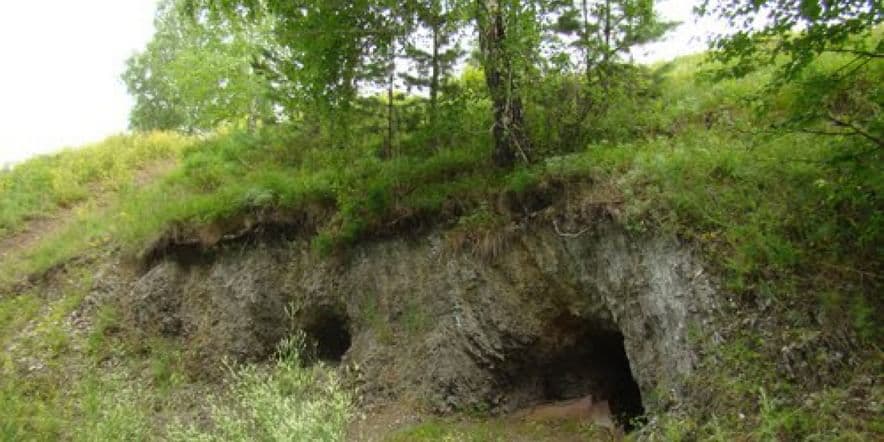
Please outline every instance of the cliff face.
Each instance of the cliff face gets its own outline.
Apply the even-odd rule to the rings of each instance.
[[[208,255],[164,257],[125,290],[132,319],[143,331],[181,338],[195,367],[207,367],[226,357],[250,361],[270,355],[276,343],[298,328],[316,343],[315,354],[322,359],[344,362],[352,382],[359,384],[366,404],[413,403],[435,412],[477,409],[505,411],[542,402],[591,396],[609,401],[616,415],[636,415],[643,409],[662,410],[681,398],[680,379],[691,370],[696,357],[689,333],[710,323],[714,309],[714,287],[692,250],[674,238],[631,234],[607,220],[581,235],[566,236],[547,228],[526,228],[509,236],[493,259],[482,259],[469,252],[451,252],[441,231],[415,239],[381,240],[358,246],[344,259],[318,258],[305,242],[254,240],[225,245]]]

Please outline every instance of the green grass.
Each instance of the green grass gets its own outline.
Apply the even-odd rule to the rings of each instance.
[[[881,192],[880,155],[871,156],[869,163],[835,163],[834,158],[856,150],[847,139],[783,133],[760,136],[739,132],[759,125],[744,101],[766,77],[765,72],[746,79],[697,84],[699,57],[689,57],[660,68],[659,96],[645,101],[642,115],[609,115],[603,126],[629,125],[633,117],[647,124],[646,136],[615,144],[603,141],[575,154],[543,158],[540,165],[507,173],[495,171],[489,164],[489,143],[486,135],[463,139],[459,145],[437,151],[409,150],[390,160],[380,159],[372,143],[332,149],[314,142],[293,128],[268,128],[257,134],[237,132],[222,134],[184,148],[182,166],[165,179],[146,188],[119,187],[119,203],[84,211],[76,225],[46,240],[17,265],[6,266],[6,279],[44,270],[95,245],[120,244],[126,253],[136,255],[170,232],[195,234],[201,227],[213,224],[226,231],[239,231],[248,218],[259,220],[272,212],[313,238],[318,251],[329,253],[369,237],[397,233],[399,229],[458,222],[459,217],[472,217],[491,206],[498,213],[497,198],[503,192],[526,193],[547,180],[603,180],[621,190],[628,206],[630,224],[669,228],[714,245],[715,255],[730,272],[729,284],[737,290],[757,290],[759,280],[775,276],[826,253],[824,264],[841,268],[856,245],[863,254],[852,261],[870,263],[880,253],[881,233]],[[137,138],[117,169],[131,172],[141,149]],[[93,164],[108,148],[102,147],[87,155],[88,159],[67,162]],[[784,90],[772,101],[788,104],[799,91]],[[27,177],[26,171],[43,165],[41,160],[21,166],[15,172]],[[824,59],[819,69],[833,69],[838,64]],[[147,150],[170,153],[174,147]],[[867,271],[849,264],[848,271]]]
[[[207,428],[200,428],[194,425],[174,427],[170,431],[170,439],[184,441],[279,441],[330,442],[343,440],[352,405],[350,395],[342,387],[336,373],[325,368],[321,363],[310,367],[304,367],[301,355],[304,349],[304,336],[297,336],[280,344],[276,361],[271,367],[260,368],[249,366],[233,369],[230,378],[230,386],[222,395],[211,400],[211,425]]]
[[[456,212],[475,205],[484,200],[499,178],[486,173],[488,150],[483,146],[470,146],[442,151],[432,156],[403,156],[387,162],[361,149],[338,150],[291,145],[298,136],[278,130],[268,130],[260,134],[235,133],[216,137],[185,149],[182,166],[160,181],[144,187],[123,187],[102,207],[90,206],[75,214],[77,220],[68,228],[55,232],[35,247],[0,269],[0,286],[28,274],[38,273],[77,256],[86,250],[117,245],[133,256],[172,229],[197,229],[202,225],[225,222],[243,216],[260,217],[261,213],[271,212],[294,218],[303,217],[315,223],[304,230],[315,233],[317,248],[328,252],[384,230],[386,224],[394,220],[425,219],[445,211],[445,205],[457,199],[459,206],[452,209]],[[242,224],[232,223],[231,230],[242,229]]]
[[[98,376],[87,374],[73,382],[67,382],[45,377],[31,378],[18,383],[0,382],[0,411],[5,419],[0,420],[0,440],[8,441],[27,440],[39,441],[68,440],[148,440],[150,425],[148,418],[143,411],[145,406],[142,402],[147,395],[142,388],[118,377],[111,375]],[[47,388],[56,388],[59,392],[52,392]]]
[[[757,291],[769,295],[762,283],[785,276],[796,277],[803,282],[828,268],[827,274],[844,266],[857,271],[875,272],[884,230],[880,216],[884,178],[865,165],[842,165],[828,161],[838,153],[839,146],[819,142],[809,135],[786,135],[759,143],[718,131],[701,131],[671,139],[663,139],[615,148],[591,148],[585,153],[549,162],[541,173],[558,176],[584,172],[604,177],[621,190],[626,206],[625,221],[635,229],[670,229],[707,247],[711,257],[718,260],[727,271],[729,288],[738,292]]]
[[[174,157],[180,149],[189,142],[185,137],[169,133],[154,133],[139,135],[111,137],[101,142],[74,150],[67,150],[54,155],[39,157],[21,164],[8,173],[0,174],[0,238],[19,230],[28,219],[50,215],[61,208],[71,207],[99,193],[121,189],[130,184],[139,170],[155,161]]]
[[[154,175],[177,162],[180,154],[194,140],[174,133],[151,133],[111,137],[101,142],[49,156],[38,157],[15,167],[12,171],[0,175],[0,240],[6,239],[9,247],[29,247],[0,261],[0,295],[4,294],[2,290],[28,275],[44,272],[50,268],[103,246],[108,246],[115,228],[109,217],[114,207],[119,207],[120,202],[137,194],[141,186],[154,179]],[[33,243],[18,244],[14,236],[36,219],[53,217],[64,209],[70,209],[58,221],[41,227],[34,233],[39,240]]]
[[[778,321],[772,331],[740,327],[725,345],[715,345],[707,332],[700,338],[708,347],[704,368],[688,381],[701,399],[682,413],[663,416],[654,433],[668,440],[875,440],[883,433],[878,415],[884,390],[861,384],[882,371],[880,345],[884,336],[884,325],[872,318],[884,311],[880,296],[884,272],[884,178],[881,153],[852,138],[766,130],[765,121],[737,99],[753,92],[751,80],[728,81],[700,90],[689,76],[679,77],[677,66],[662,99],[671,110],[657,115],[673,127],[672,135],[614,145],[602,143],[589,146],[586,151],[551,159],[513,177],[517,188],[552,178],[567,180],[591,176],[596,186],[614,189],[623,204],[618,211],[621,223],[638,232],[670,231],[698,246],[723,284],[723,293],[734,297],[747,316],[738,315],[732,320],[760,315]],[[781,349],[803,335],[815,336],[820,333],[858,337],[858,348],[850,350],[863,364],[843,367],[827,379],[829,386],[813,387],[785,379],[781,371]],[[786,88],[772,99],[787,114],[801,89]],[[724,120],[707,128],[705,115],[727,116]],[[814,348],[819,362],[834,350]],[[839,66],[832,59],[823,59],[818,69]],[[882,63],[869,75],[882,78]],[[765,315],[755,311],[758,305],[769,306]],[[777,108],[764,118],[776,118]]]
[[[57,287],[58,292],[51,300],[38,292],[0,300],[0,316],[3,326],[0,330],[0,348],[4,349],[0,363],[0,441],[26,440],[45,441],[64,439],[83,440],[142,440],[147,429],[147,420],[138,404],[146,396],[120,372],[100,368],[100,359],[92,359],[80,352],[86,338],[74,330],[68,321],[72,313],[81,307],[86,290],[91,284],[90,272],[72,273],[68,282]]]
[[[174,342],[157,338],[145,339],[125,326],[114,301],[105,304],[93,315],[78,315],[94,322],[90,329],[79,329],[68,321],[72,313],[83,308],[84,295],[93,283],[88,264],[71,265],[67,277],[52,286],[54,294],[32,293],[0,299],[0,381],[0,441],[100,440],[105,441],[192,440],[221,440],[341,441],[350,410],[350,396],[341,386],[334,373],[322,366],[304,367],[299,356],[304,340],[290,340],[281,346],[276,363],[232,368],[225,385],[207,385],[191,379],[184,367],[181,347]],[[209,420],[199,417],[197,413],[205,413]]]

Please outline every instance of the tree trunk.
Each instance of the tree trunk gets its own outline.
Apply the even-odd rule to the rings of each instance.
[[[589,6],[587,0],[582,0],[583,30],[582,42],[583,46],[584,54],[585,72],[584,72],[587,84],[591,83],[592,61],[592,55],[589,42],[590,27],[589,18]]]
[[[439,37],[441,20],[437,15],[434,19],[433,27],[432,70],[430,88],[430,126],[432,133],[432,137],[434,148],[438,148],[439,143],[438,130],[438,114],[437,110],[438,104],[438,97],[440,77],[440,71],[439,48],[440,44]]]
[[[576,111],[576,121],[566,124],[564,130],[564,139],[561,141],[568,151],[572,150],[576,146],[580,146],[583,142],[583,125],[592,107],[592,97],[591,90],[593,70],[593,54],[591,50],[590,39],[590,11],[588,0],[582,0],[581,5],[581,9],[583,20],[583,27],[581,39],[582,47],[584,58],[584,83],[582,84],[578,81],[576,88],[576,95],[575,99]]]
[[[247,121],[247,131],[250,133],[254,133],[256,129],[257,125],[257,116],[258,110],[257,97],[253,97],[250,101],[249,107],[249,111]]]
[[[611,38],[612,31],[611,16],[611,0],[606,0],[605,7],[604,41],[604,51],[602,65],[603,82],[602,80],[605,104],[606,107],[609,101],[610,79],[611,73],[610,66],[612,53]]]
[[[492,100],[494,121],[493,133],[495,145],[492,157],[495,164],[500,167],[511,167],[518,157],[527,163],[530,146],[524,130],[524,120],[521,99],[518,92],[518,83],[515,79],[511,61],[505,49],[506,41],[506,28],[504,11],[498,0],[477,0],[477,21],[479,30],[480,44],[487,85]]]
[[[396,71],[395,44],[391,46],[389,63],[388,67],[387,114],[387,134],[384,154],[385,158],[392,158],[394,155],[394,137],[395,131],[394,124],[395,116],[394,99],[395,73]]]

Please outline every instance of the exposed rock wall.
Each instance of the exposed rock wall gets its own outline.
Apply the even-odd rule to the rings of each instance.
[[[306,243],[258,241],[225,246],[204,259],[183,261],[172,256],[160,261],[134,284],[129,303],[133,320],[145,331],[179,337],[185,342],[192,360],[207,366],[227,355],[242,360],[266,358],[277,343],[295,328],[317,328],[317,318],[337,318],[349,332],[352,344],[342,361],[358,368],[356,376],[369,403],[406,400],[439,412],[474,408],[506,410],[550,399],[570,399],[590,393],[599,396],[625,395],[619,385],[634,377],[646,408],[658,409],[679,398],[679,378],[691,371],[695,355],[688,338],[690,327],[702,327],[713,312],[713,286],[691,249],[673,238],[629,234],[611,222],[604,222],[579,237],[565,237],[547,229],[529,229],[513,237],[494,260],[480,259],[468,253],[448,253],[442,232],[415,239],[391,239],[360,245],[345,259],[317,258]],[[624,347],[628,362],[613,355],[618,346]]]

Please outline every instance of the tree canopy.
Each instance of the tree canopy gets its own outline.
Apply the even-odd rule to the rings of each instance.
[[[160,4],[155,21],[156,33],[146,49],[128,60],[123,79],[136,101],[130,120],[131,127],[139,129],[180,129],[185,131],[210,130],[222,124],[269,119],[274,117],[268,79],[255,69],[255,61],[262,47],[269,43],[267,36],[268,22],[237,22],[205,16],[195,19],[185,14],[182,0],[165,0]]]
[[[428,96],[420,122],[430,133],[431,144],[438,147],[441,139],[440,98],[453,79],[452,74],[469,52],[484,75],[495,147],[493,159],[500,167],[531,160],[532,141],[524,122],[525,83],[535,79],[540,67],[556,57],[580,57],[583,75],[608,87],[621,55],[634,46],[660,37],[671,26],[656,19],[652,0],[411,0],[403,2],[384,0],[335,1],[321,0],[280,1],[274,0],[164,0],[157,15],[157,33],[145,51],[130,59],[124,78],[137,103],[132,115],[133,128],[177,128],[191,131],[208,129],[222,123],[284,120],[314,127],[334,145],[346,144],[359,124],[360,101],[381,87],[387,90],[385,117],[388,144],[393,142],[397,118],[396,89],[419,90]],[[573,40],[554,53],[543,50],[543,44],[560,36]]]
[[[860,81],[878,69],[884,56],[884,39],[880,25],[884,20],[884,8],[879,0],[837,0],[829,1],[807,0],[705,0],[697,10],[701,14],[718,16],[726,21],[732,31],[713,36],[711,58],[720,64],[718,76],[743,77],[765,67],[775,66],[775,73],[768,82],[765,93],[788,85],[801,88],[800,99],[794,101],[785,117],[778,122],[778,126],[824,135],[849,136],[863,144],[870,144],[879,150],[884,147],[884,98],[880,86]],[[828,57],[832,69],[822,69],[811,65],[822,57]]]
[[[884,9],[879,0],[704,0],[698,10],[700,14],[718,16],[726,21],[729,31],[713,36],[712,53],[716,60],[726,63],[730,74],[738,76],[745,75],[761,67],[777,64],[781,69],[781,80],[793,80],[817,57],[825,53],[840,53],[853,55],[865,59],[884,57],[884,43],[879,32],[876,38],[870,38],[878,25],[884,21]]]
[[[485,85],[481,95],[488,100],[494,162],[502,167],[531,161],[538,143],[525,116],[534,105],[550,106],[528,86],[553,72],[563,75],[561,88],[576,80],[568,115],[561,118],[564,127],[558,137],[578,145],[592,135],[593,119],[605,112],[616,88],[638,80],[628,55],[633,48],[660,38],[677,24],[660,20],[653,0],[333,0],[164,0],[156,17],[157,34],[145,50],[130,59],[123,79],[137,100],[131,118],[133,128],[176,128],[190,131],[210,129],[220,124],[286,121],[309,126],[332,145],[345,145],[359,137],[358,131],[383,125],[385,157],[391,155],[400,126],[423,127],[428,145],[439,148],[446,136],[439,103],[459,94],[452,73],[466,61],[481,70]],[[768,89],[796,83],[807,89],[803,100],[781,124],[793,128],[853,135],[881,145],[880,101],[872,93],[854,94],[852,106],[834,107],[873,60],[884,58],[884,45],[879,27],[884,15],[877,0],[842,0],[826,2],[800,0],[704,0],[697,9],[700,14],[720,16],[730,27],[713,38],[711,57],[719,63],[718,76],[744,76],[770,65],[778,72],[767,83]],[[844,66],[824,73],[809,69],[813,60],[826,55],[837,56]],[[402,101],[401,91],[418,92],[411,104]],[[362,117],[367,112],[380,121],[376,124]]]

